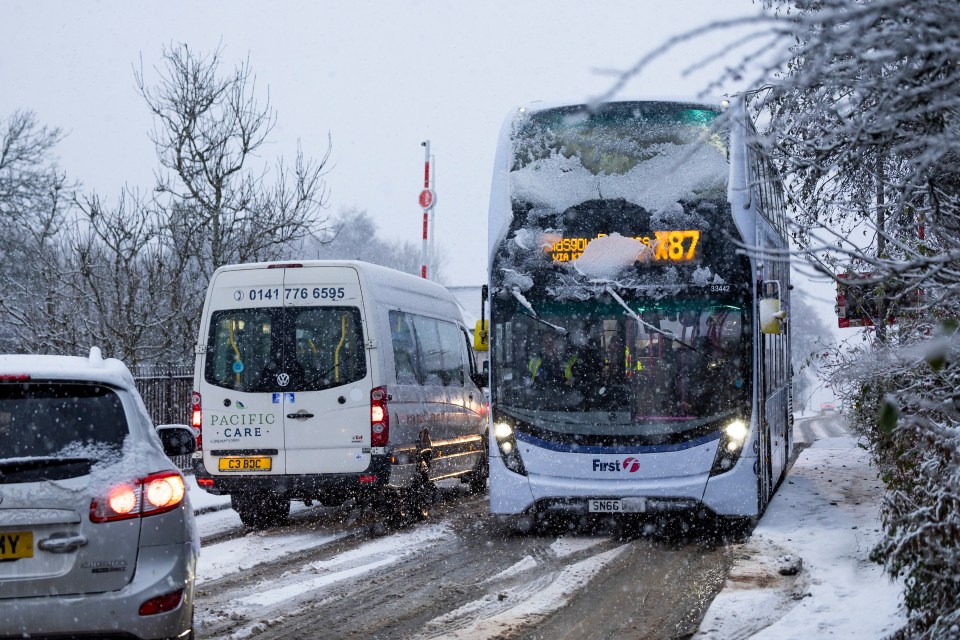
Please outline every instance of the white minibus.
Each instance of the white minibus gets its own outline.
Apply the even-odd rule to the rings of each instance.
[[[478,373],[470,340],[454,296],[439,284],[398,271],[358,261],[307,261],[227,265],[214,272],[203,308],[196,352],[192,424],[198,431],[194,467],[199,486],[213,494],[230,495],[232,504],[246,526],[261,527],[285,521],[293,499],[336,506],[351,497],[377,506],[390,518],[423,517],[432,481],[457,477],[482,493],[487,477],[485,379]]]

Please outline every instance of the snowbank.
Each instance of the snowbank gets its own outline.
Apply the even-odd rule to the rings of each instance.
[[[694,640],[714,640],[740,638],[788,640],[807,640],[815,637],[884,638],[906,623],[901,609],[902,586],[887,579],[880,566],[869,561],[869,552],[880,538],[879,505],[883,487],[866,451],[858,447],[855,438],[841,437],[819,440],[802,452],[749,540],[734,551],[739,558],[724,587],[708,611]]]

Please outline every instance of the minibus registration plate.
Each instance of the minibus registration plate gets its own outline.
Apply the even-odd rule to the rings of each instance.
[[[272,458],[268,457],[227,457],[219,459],[219,471],[224,472],[231,472],[270,471],[272,466]]]
[[[592,513],[642,513],[646,511],[646,500],[643,498],[624,498],[620,499],[589,499],[588,511]]]

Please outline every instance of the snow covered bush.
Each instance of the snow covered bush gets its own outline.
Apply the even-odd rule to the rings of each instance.
[[[953,0],[806,0],[798,2],[769,2],[777,17],[760,30],[790,38],[791,46],[764,71],[765,87],[755,94],[754,107],[769,118],[761,144],[782,167],[796,213],[796,240],[826,272],[855,274],[871,302],[869,311],[877,328],[873,345],[841,356],[831,372],[840,383],[852,424],[870,443],[887,489],[882,517],[886,536],[872,554],[892,575],[904,577],[908,625],[896,635],[902,638],[960,638],[960,382],[960,344],[954,328],[960,315],[960,169],[960,4]]]
[[[846,398],[845,413],[854,429],[869,442],[881,478],[887,488],[882,513],[885,536],[870,555],[876,561],[884,564],[891,575],[905,578],[905,605],[910,613],[908,626],[900,630],[893,638],[960,638],[960,608],[957,601],[960,590],[960,471],[960,366],[960,336],[952,325],[943,334],[933,339],[916,340],[914,345],[837,352],[826,367],[838,391]]]

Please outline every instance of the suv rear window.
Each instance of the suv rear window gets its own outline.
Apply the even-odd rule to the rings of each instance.
[[[102,385],[78,382],[31,382],[0,384],[0,459],[81,455],[84,449],[101,450],[105,447],[119,452],[129,431],[124,410],[120,399],[113,389]]]

